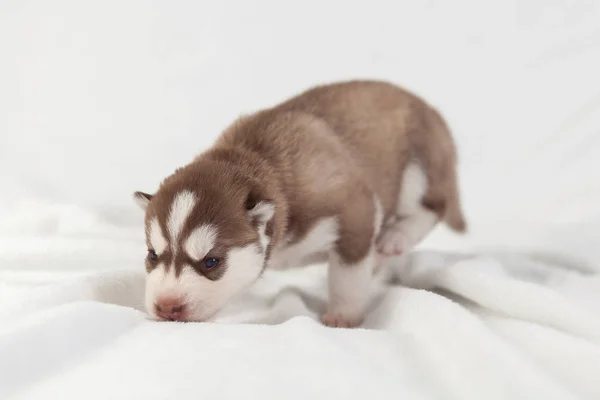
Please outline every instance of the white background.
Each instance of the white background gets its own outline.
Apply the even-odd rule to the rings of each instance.
[[[591,252],[598,232],[600,193],[600,31],[598,27],[600,4],[596,1],[367,1],[359,2],[337,1],[187,1],[167,2],[142,0],[89,2],[61,0],[45,1],[3,0],[0,6],[0,268],[10,269],[62,267],[39,259],[17,262],[23,254],[61,248],[61,236],[96,237],[120,235],[142,247],[141,213],[131,202],[132,190],[154,191],[161,179],[205,148],[237,115],[271,105],[315,84],[350,78],[386,79],[416,92],[441,110],[453,129],[460,153],[460,173],[464,205],[472,229],[467,239],[437,232],[426,241],[434,247],[457,248],[467,243],[491,246],[573,246]],[[105,254],[96,254],[75,268],[117,267]],[[132,256],[121,260],[118,267],[139,267]],[[95,252],[120,252],[115,247]]]

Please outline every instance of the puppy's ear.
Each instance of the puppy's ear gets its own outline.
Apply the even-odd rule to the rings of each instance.
[[[263,199],[259,194],[252,190],[248,195],[244,204],[247,214],[251,220],[255,221],[261,224],[269,222],[274,215],[275,211],[275,203],[272,201],[267,199]]]
[[[269,222],[274,215],[275,211],[275,205],[272,201],[264,200],[257,203],[250,209],[247,212],[250,218],[262,224]]]
[[[135,202],[142,210],[146,210],[147,207],[153,196],[143,192],[137,191],[133,193],[133,198]]]

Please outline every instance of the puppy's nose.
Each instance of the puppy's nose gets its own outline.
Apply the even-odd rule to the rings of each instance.
[[[183,320],[184,313],[185,309],[185,305],[181,298],[173,297],[163,297],[159,298],[155,304],[155,311],[158,316],[163,319],[175,321]]]

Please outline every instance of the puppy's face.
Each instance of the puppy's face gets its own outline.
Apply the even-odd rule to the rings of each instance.
[[[268,225],[275,212],[275,205],[269,200],[257,200],[249,184],[220,179],[197,181],[198,176],[192,174],[187,180],[184,173],[179,172],[180,177],[166,181],[154,196],[136,191],[134,198],[141,207],[146,210],[145,227],[148,252],[145,259],[147,275],[146,284],[146,309],[152,315],[160,319],[186,321],[202,321],[211,317],[233,297],[256,280],[264,269],[270,240]]]

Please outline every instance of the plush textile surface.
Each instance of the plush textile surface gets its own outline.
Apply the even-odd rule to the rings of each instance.
[[[543,0],[490,2],[461,1],[277,2],[272,0],[201,2],[98,1],[7,1],[0,2],[0,341],[0,399],[97,399],[342,398],[563,399],[600,398],[600,277],[600,80],[600,2]],[[317,317],[326,302],[324,267],[270,273],[224,311],[215,324],[154,323],[142,314],[144,245],[141,214],[129,197],[134,190],[153,191],[162,178],[210,144],[217,134],[239,114],[270,105],[315,83],[359,77],[391,80],[422,95],[442,112],[452,128],[459,148],[461,189],[470,229],[466,237],[453,236],[443,226],[436,229],[410,258],[391,262],[392,284],[379,283],[363,330],[330,330],[318,324]]]
[[[556,399],[599,398],[600,383],[596,377],[600,363],[600,278],[515,255],[455,255],[422,251],[395,265],[388,278],[400,279],[407,287],[379,280],[363,330],[327,329],[318,323],[318,313],[324,309],[326,284],[324,269],[317,266],[300,271],[268,273],[253,289],[228,306],[213,324],[151,322],[138,310],[143,291],[143,274],[128,272],[98,273],[35,287],[4,286],[2,314],[3,326],[0,336],[0,386],[4,398],[98,398],[146,399],[191,398],[329,398],[342,395],[347,398],[477,398],[498,399],[533,398]]]

